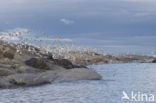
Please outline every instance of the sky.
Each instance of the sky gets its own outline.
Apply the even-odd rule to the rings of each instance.
[[[34,31],[42,31],[49,35],[56,36],[62,38],[68,38],[73,40],[76,45],[85,45],[93,47],[102,48],[107,51],[108,50],[112,50],[116,52],[121,51],[133,51],[133,52],[137,51],[142,52],[146,51],[151,52],[156,52],[156,19],[156,0],[0,0],[0,30],[8,30],[18,28],[25,28],[30,29]]]

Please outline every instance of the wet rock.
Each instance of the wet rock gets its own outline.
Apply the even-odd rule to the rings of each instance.
[[[47,64],[46,62],[48,62],[43,58],[32,58],[29,60],[25,61],[25,64],[32,67],[41,69],[48,70],[50,69]]]
[[[88,67],[83,65],[73,65],[73,69],[78,68],[84,68],[88,69]]]
[[[63,67],[67,69],[72,69],[74,66],[73,65],[69,60],[65,59],[55,59],[54,61],[56,65],[62,66]]]

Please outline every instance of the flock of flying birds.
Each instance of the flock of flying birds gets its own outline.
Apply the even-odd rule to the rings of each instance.
[[[16,29],[9,31],[0,30],[0,40],[2,40],[8,43],[12,43],[16,44],[16,48],[17,52],[21,54],[21,49],[23,49],[23,47],[32,53],[34,53],[36,52],[34,47],[35,47],[39,48],[42,52],[47,53],[51,52],[56,59],[59,55],[60,56],[65,53],[67,54],[70,51],[87,52],[97,52],[97,49],[95,49],[88,47],[82,47],[74,46],[72,41],[67,41],[69,40],[62,42],[60,38],[54,37],[50,37],[50,36],[45,33],[47,32],[42,32],[38,31],[39,33],[39,35],[37,37],[35,34],[34,36],[32,31],[28,29],[16,28],[18,29]],[[69,57],[71,58],[72,55],[67,55],[67,59]],[[10,22],[6,22],[7,26],[9,23]]]

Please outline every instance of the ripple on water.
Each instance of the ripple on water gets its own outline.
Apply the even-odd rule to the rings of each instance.
[[[155,93],[156,95],[156,82],[152,82],[156,80],[156,64],[108,64],[104,65],[92,66],[95,70],[96,71],[102,75],[103,79],[98,81],[84,81],[70,82],[66,82],[51,84],[35,87],[24,88],[12,89],[8,89],[0,90],[0,103],[121,103],[122,90],[123,91],[137,91],[149,93]]]

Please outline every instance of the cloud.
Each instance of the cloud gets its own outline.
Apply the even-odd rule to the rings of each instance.
[[[73,24],[75,22],[73,20],[65,19],[67,18],[63,18],[59,20],[62,22],[63,22],[63,23],[68,25],[69,24]]]
[[[42,18],[51,18],[52,20],[61,17],[80,18],[78,19],[85,18],[97,18],[107,19],[105,20],[110,19],[114,21],[126,21],[128,22],[135,19],[139,21],[140,21],[140,18],[143,18],[143,20],[147,20],[145,19],[151,20],[151,18],[155,18],[156,16],[156,0],[58,0],[32,0],[10,0],[12,1],[6,0],[6,1],[2,1],[0,4],[0,12],[1,18],[15,18],[22,20],[22,18],[31,19],[37,19],[35,18],[39,16]],[[72,24],[75,22],[74,21],[66,19],[67,18],[62,18],[60,21],[66,24]],[[42,5],[42,9],[41,7],[40,5]],[[116,18],[118,19],[113,19]],[[126,20],[128,19],[129,21]]]
[[[120,1],[133,2],[155,2],[155,0],[120,0]]]

